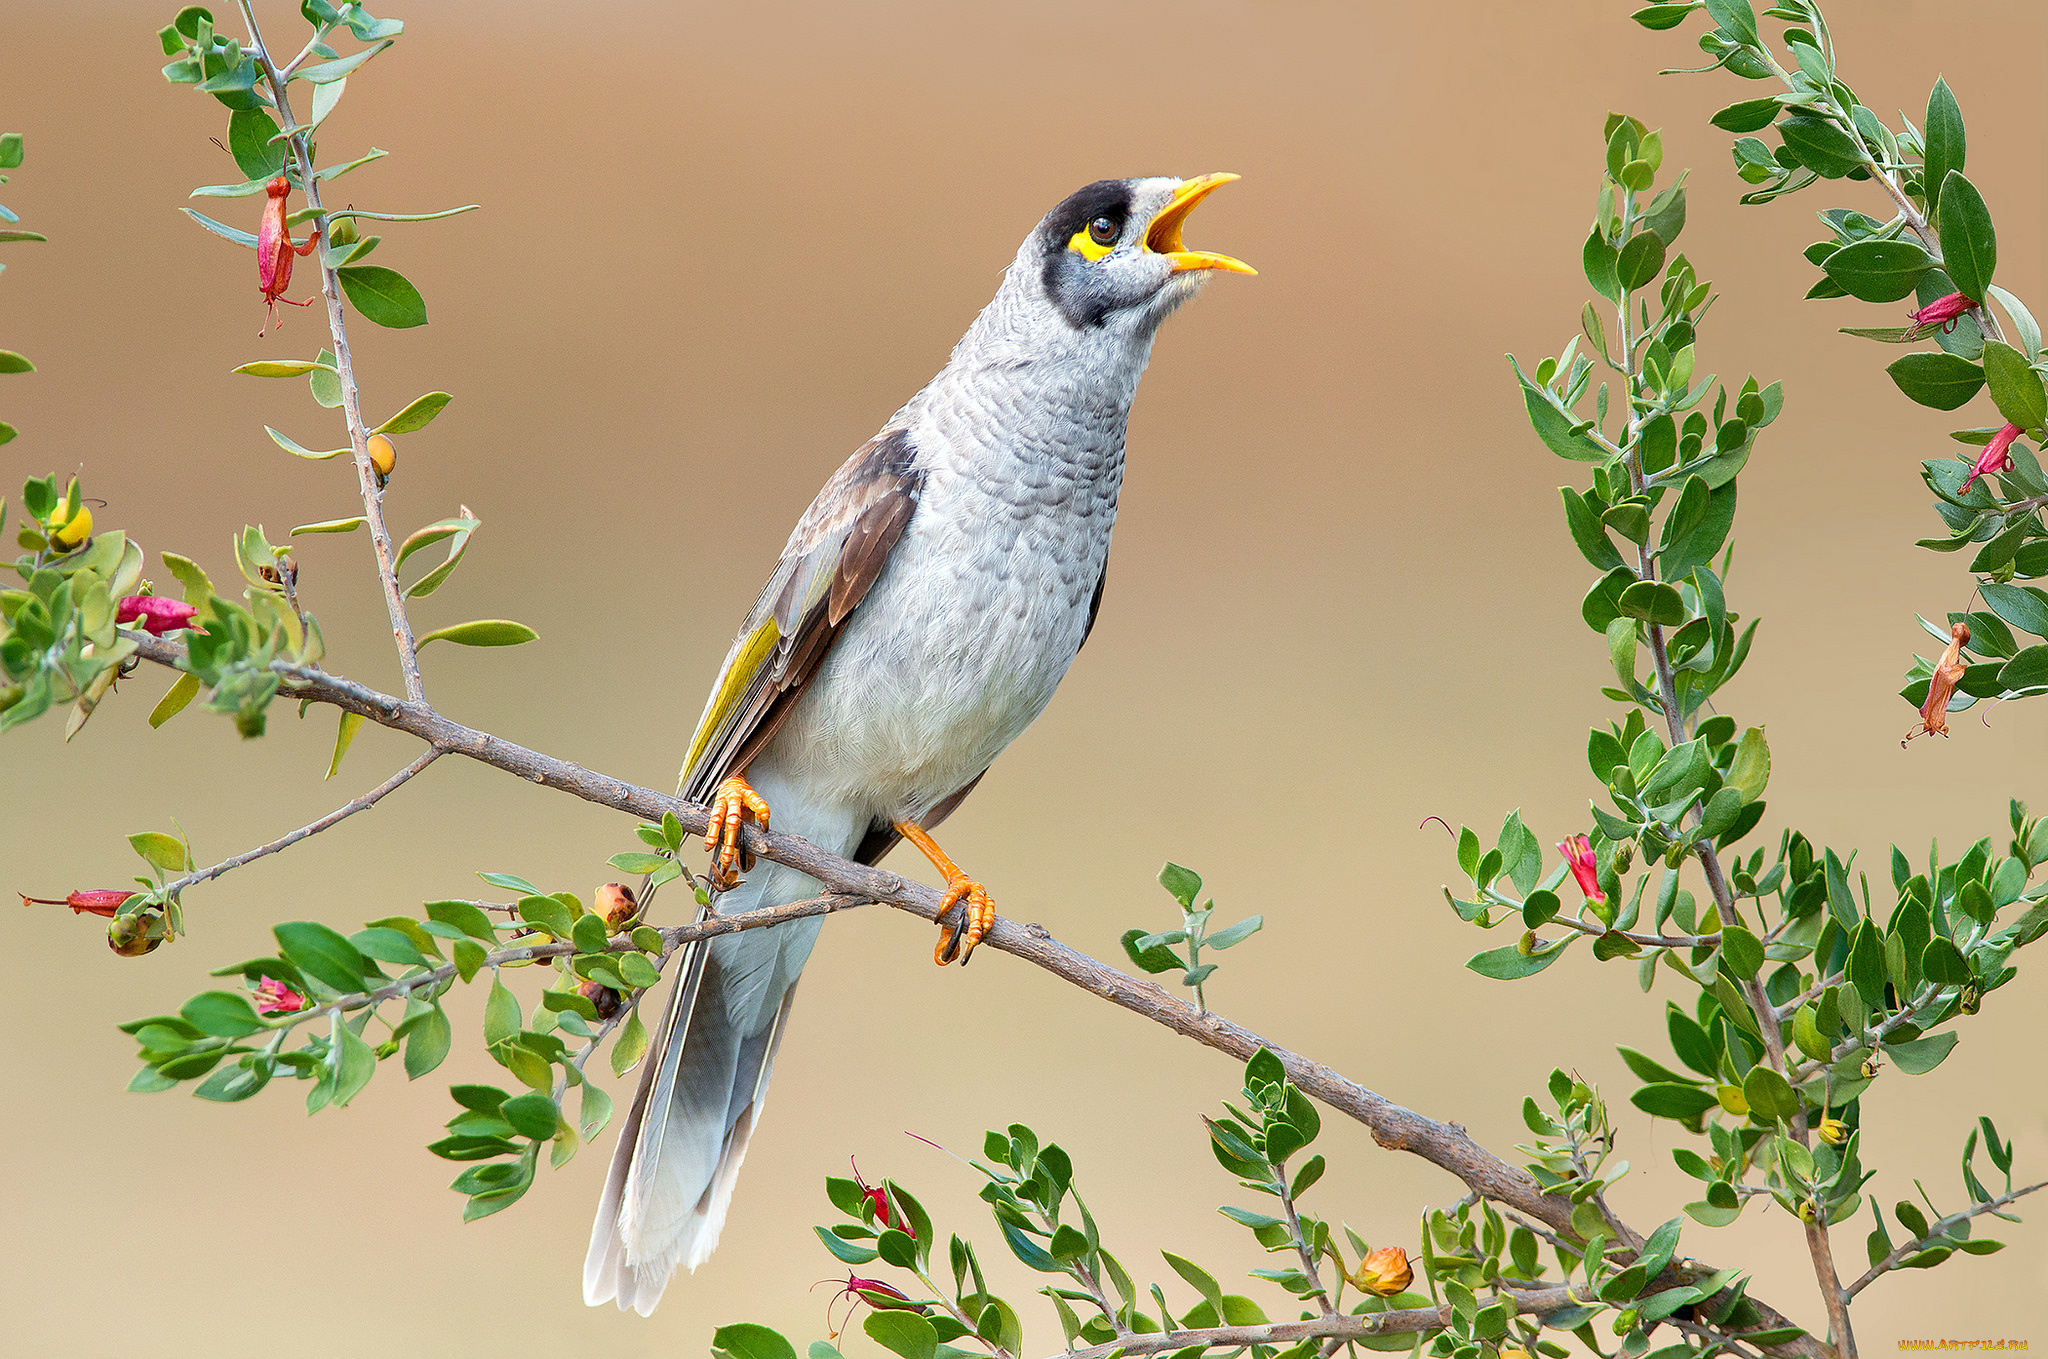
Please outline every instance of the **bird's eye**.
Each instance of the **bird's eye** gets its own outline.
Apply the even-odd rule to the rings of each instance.
[[[1088,232],[1091,239],[1097,244],[1107,246],[1115,242],[1119,233],[1117,225],[1109,216],[1098,216],[1089,223]]]

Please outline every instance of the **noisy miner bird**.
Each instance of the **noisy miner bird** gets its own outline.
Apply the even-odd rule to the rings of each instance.
[[[714,684],[681,775],[680,796],[711,804],[712,882],[724,913],[774,906],[817,894],[817,882],[778,863],[743,864],[739,829],[748,817],[867,864],[907,839],[944,875],[947,906],[965,902],[964,924],[942,933],[935,960],[965,962],[995,918],[990,895],[943,854],[929,833],[966,798],[993,761],[1041,712],[1087,638],[1100,604],[1122,471],[1127,414],[1161,322],[1217,271],[1255,272],[1236,258],[1184,248],[1181,225],[1200,200],[1236,175],[1098,181],[1061,202],[1026,238],[996,292],[936,376],[838,469],[800,520]],[[585,1301],[651,1313],[678,1265],[697,1266],[713,1251],[762,1104],[799,975],[823,920],[811,918],[694,944],[683,959],[610,1166],[585,1265]]]

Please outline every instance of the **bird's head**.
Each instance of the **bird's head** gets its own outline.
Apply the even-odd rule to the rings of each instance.
[[[1021,264],[1035,258],[1042,290],[1066,321],[1079,330],[1106,328],[1148,337],[1164,317],[1197,291],[1213,270],[1250,274],[1257,272],[1232,256],[1187,249],[1182,238],[1183,222],[1198,203],[1217,188],[1239,177],[1219,172],[1186,180],[1162,177],[1100,181],[1077,191],[1047,215],[1027,242]]]

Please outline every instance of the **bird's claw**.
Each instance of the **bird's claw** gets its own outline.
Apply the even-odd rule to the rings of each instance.
[[[993,926],[996,914],[992,899],[982,884],[962,876],[950,877],[937,919],[944,933],[934,952],[935,963],[944,966],[957,960],[964,966],[974,949]],[[955,906],[964,904],[959,923],[948,926],[946,916]]]
[[[710,804],[710,813],[704,847],[715,855],[708,877],[714,890],[728,891],[739,882],[739,872],[752,869],[754,859],[740,847],[741,828],[750,814],[762,830],[767,830],[770,822],[770,807],[742,775],[734,775],[721,783]]]

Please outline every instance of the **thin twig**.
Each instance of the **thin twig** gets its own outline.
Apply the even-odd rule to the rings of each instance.
[[[1929,1248],[1933,1238],[1944,1235],[1947,1227],[1986,1213],[1994,1212],[2020,1198],[2048,1187],[2048,1181],[2042,1181],[2013,1191],[1965,1210],[1942,1218],[1932,1225],[1927,1235],[1894,1250],[1844,1290],[1845,1297],[1851,1298],[1906,1259]]]
[[[327,225],[306,134],[295,131],[289,139],[301,171],[302,186],[324,246],[319,253],[322,284],[344,414],[355,459],[361,496],[407,695],[414,702],[426,701],[415,639],[398,582],[394,547],[382,507],[383,487],[368,454],[367,429],[361,414],[358,387],[353,370],[338,272],[329,262],[326,241]],[[238,0],[250,35],[250,49],[263,70],[277,109],[288,128],[297,125],[289,106],[286,78],[273,63],[261,34],[250,0]]]
[[[1066,1352],[1057,1359],[1108,1359],[1112,1356],[1158,1354],[1191,1347],[1215,1348],[1260,1345],[1283,1346],[1308,1339],[1328,1337],[1339,1340],[1440,1329],[1451,1322],[1451,1307],[1447,1304],[1440,1307],[1411,1308],[1364,1315],[1341,1313],[1311,1320],[1278,1322],[1262,1325],[1130,1334],[1110,1343]],[[1543,1314],[1579,1304],[1568,1287],[1556,1287],[1538,1292],[1504,1296],[1501,1300],[1511,1305],[1517,1312]]]
[[[439,747],[430,745],[420,756],[375,788],[312,822],[266,844],[230,857],[206,869],[192,873],[171,882],[161,892],[167,898],[187,888],[213,879],[255,860],[277,852],[325,830],[356,813],[367,809],[408,781],[445,752]]]

